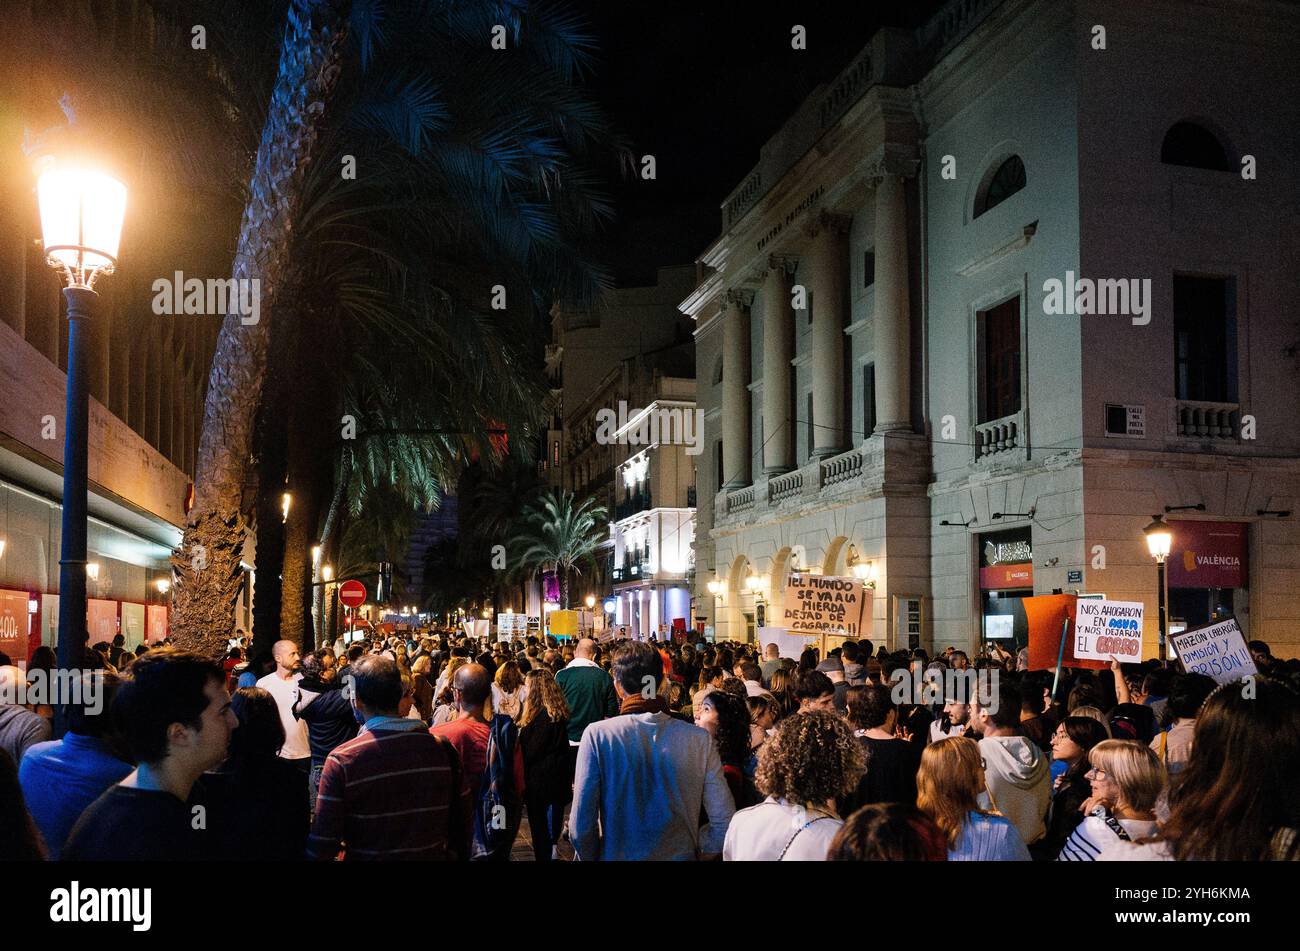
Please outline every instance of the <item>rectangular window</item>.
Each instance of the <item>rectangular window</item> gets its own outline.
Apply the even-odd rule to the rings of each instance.
[[[725,481],[723,469],[723,459],[722,442],[720,440],[715,443],[715,464],[716,482],[715,493],[721,491]]]
[[[806,431],[807,455],[810,460],[813,456],[814,450],[813,396],[810,391],[806,396]]]
[[[863,406],[864,418],[863,433],[864,437],[869,437],[873,432],[877,422],[876,411],[875,380],[875,373],[874,362],[863,365]]]
[[[871,288],[874,284],[874,279],[875,261],[874,250],[869,250],[864,252],[863,288]]]
[[[1173,287],[1175,331],[1175,394],[1177,399],[1214,402],[1237,402],[1236,307],[1235,279],[1175,275]]]
[[[1021,409],[1020,374],[1021,362],[1020,299],[1018,295],[989,310],[978,313],[979,400],[979,422],[983,423],[1013,415]]]

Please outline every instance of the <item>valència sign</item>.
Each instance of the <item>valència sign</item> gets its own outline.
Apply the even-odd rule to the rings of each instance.
[[[871,591],[864,587],[861,580],[853,577],[825,576],[802,572],[792,572],[786,582],[781,626],[793,631],[808,633],[838,633],[854,636],[860,635],[865,606],[870,603]]]

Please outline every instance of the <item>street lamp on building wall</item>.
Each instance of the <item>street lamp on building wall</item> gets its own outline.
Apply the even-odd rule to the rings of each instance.
[[[80,668],[87,635],[86,619],[87,603],[88,390],[87,357],[91,343],[88,324],[99,298],[93,288],[97,278],[115,271],[126,204],[125,184],[102,172],[45,159],[38,170],[37,190],[46,263],[62,272],[69,325],[68,336],[57,662],[60,669]],[[56,734],[61,737],[67,728],[67,708],[56,707]]]
[[[1157,562],[1158,595],[1159,660],[1162,664],[1166,664],[1167,610],[1167,574],[1166,565],[1172,542],[1172,532],[1170,526],[1164,522],[1162,515],[1157,514],[1144,530],[1149,552]]]

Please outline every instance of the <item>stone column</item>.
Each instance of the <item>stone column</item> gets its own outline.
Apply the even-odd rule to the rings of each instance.
[[[109,409],[120,419],[129,424],[129,411],[131,398],[133,350],[134,342],[131,324],[119,306],[114,308],[109,373]]]
[[[879,178],[875,192],[875,376],[877,433],[911,431],[910,384],[910,325],[906,202],[903,178],[896,174],[885,174]]]
[[[773,257],[763,285],[763,390],[762,403],[764,444],[763,449],[764,474],[769,477],[790,471],[794,465],[794,436],[791,415],[792,360],[794,353],[794,318],[786,260]]]
[[[823,212],[812,229],[812,241],[809,248],[807,285],[812,313],[811,349],[812,353],[814,456],[819,459],[837,455],[847,447],[848,441],[843,415],[844,394],[843,361],[847,268],[847,245],[848,219]]]
[[[158,436],[159,440],[158,446],[159,452],[165,457],[171,460],[173,453],[173,423],[176,361],[174,347],[174,328],[171,322],[164,325],[160,350],[161,361],[159,370],[160,384]]]
[[[111,354],[111,347],[116,319],[113,306],[107,302],[99,308],[88,325],[90,332],[90,345],[86,353],[88,360],[87,379],[90,396],[107,408],[111,407],[109,387]]]
[[[748,388],[751,378],[749,307],[753,296],[743,291],[729,290],[724,301],[722,411],[723,489],[735,489],[751,484],[751,395]]]
[[[4,182],[0,184],[0,319],[7,323],[23,338],[27,335],[26,311],[27,257],[28,229],[25,225],[31,202],[18,186],[18,182],[27,180],[20,174],[19,163],[3,162],[0,166],[4,173]],[[50,298],[57,298],[54,280],[49,280]]]
[[[157,449],[161,449],[159,420],[162,401],[162,394],[163,325],[160,320],[151,316],[146,325],[145,343],[148,353],[147,365],[142,384],[145,390],[143,435],[148,442]]]

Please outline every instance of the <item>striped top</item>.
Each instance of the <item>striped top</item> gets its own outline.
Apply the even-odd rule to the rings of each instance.
[[[409,719],[410,727],[388,718],[370,721],[374,726],[335,748],[324,761],[307,853],[310,859],[333,860],[342,852],[346,860],[422,860],[450,858],[448,843],[460,841],[456,795],[459,779],[459,759],[450,744],[429,734],[421,721]]]
[[[1102,816],[1088,815],[1074,830],[1058,855],[1057,861],[1096,861],[1101,852],[1112,844],[1124,841],[1106,822]],[[1133,841],[1152,835],[1157,831],[1157,822],[1119,818],[1118,823]]]

